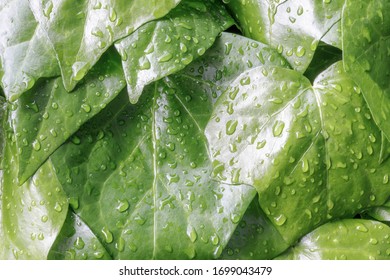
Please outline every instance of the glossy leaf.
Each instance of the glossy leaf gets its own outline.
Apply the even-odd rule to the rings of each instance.
[[[67,93],[62,84],[61,78],[52,79],[43,81],[12,104],[9,119],[15,131],[19,170],[18,177],[22,185],[39,167],[50,155],[54,151],[80,127],[84,123],[100,111],[126,86],[121,68],[119,55],[113,52],[107,52],[102,59],[90,73],[82,84],[72,93]]]
[[[3,6],[0,9],[0,52],[1,68],[0,72],[1,84],[4,89],[7,99],[13,101],[26,91],[33,87],[37,79],[44,77],[50,77],[59,75],[60,73],[55,54],[45,34],[35,19],[33,14],[30,9],[28,0],[7,0],[2,2]]]
[[[213,159],[214,176],[222,182],[236,184],[243,183],[255,186],[258,190],[260,205],[271,221],[289,244],[293,244],[298,238],[331,219],[342,217],[352,217],[366,208],[383,204],[390,194],[389,183],[389,160],[379,162],[382,145],[381,132],[375,124],[359,88],[344,74],[341,62],[324,71],[315,81],[314,86],[304,77],[295,71],[273,67],[259,67],[243,73],[218,100],[211,119],[206,128],[206,134]]]
[[[259,205],[257,196],[252,202],[245,213],[245,214],[237,227],[230,240],[221,257],[223,259],[245,259],[249,260],[260,259],[272,259],[289,248],[289,244],[286,243],[275,227],[268,219]]]
[[[225,91],[232,81],[244,71],[254,67],[264,65],[288,68],[288,64],[284,58],[275,50],[268,46],[257,41],[241,36],[229,33],[223,32],[212,47],[201,57],[199,58],[181,72],[181,75],[185,75],[196,80],[212,91],[212,96],[216,99],[221,93]]]
[[[390,227],[382,223],[369,220],[347,219],[326,224],[316,229],[302,238],[299,243],[277,258],[277,259],[304,260],[371,260],[379,259],[384,260],[390,260]]]
[[[208,156],[203,130],[211,110],[211,96],[206,92],[198,91],[196,82],[178,77],[154,84],[147,88],[137,105],[130,105],[126,92],[112,103],[77,135],[80,140],[79,144],[69,143],[61,148],[52,156],[61,181],[73,204],[73,208],[103,242],[109,252],[114,258],[127,259],[191,259],[218,258],[245,210],[253,198],[256,190],[247,186],[231,186],[210,180],[211,164]]]
[[[48,259],[65,260],[77,260],[94,259],[98,260],[103,259],[111,259],[111,258],[97,238],[89,228],[76,214],[71,211],[69,211],[66,219],[61,231],[52,247],[48,256]]]
[[[390,199],[388,199],[383,205],[369,209],[365,214],[372,217],[377,220],[380,221],[389,223],[390,221]]]
[[[329,39],[324,42],[337,45],[337,28],[332,29],[340,20],[344,0],[320,1],[304,0],[268,1],[258,0],[252,1],[230,0],[227,4],[237,19],[245,35],[262,42],[269,44],[279,51],[289,62],[294,69],[300,72],[304,72],[310,63],[319,42],[322,38]],[[326,37],[324,37],[330,29],[333,34]]]
[[[390,43],[390,2],[377,0],[373,1],[353,1],[347,0],[343,15],[343,21],[342,25],[343,29],[344,63],[345,69],[362,89],[365,98],[376,122],[390,140],[390,127],[389,123],[390,115],[390,86],[389,82],[390,74],[390,54],[388,50]],[[360,16],[364,13],[364,17]]]
[[[51,161],[47,161],[27,182],[20,186],[17,183],[17,168],[14,166],[17,161],[15,156],[16,150],[14,143],[15,136],[7,128],[6,133],[7,137],[6,142],[0,190],[0,259],[46,259],[50,249],[57,236],[60,231],[65,219],[68,207],[68,203],[67,198],[57,178]]]
[[[55,51],[61,70],[64,86],[67,91],[71,91],[76,85],[99,59],[104,52],[117,40],[122,38],[130,34],[144,23],[164,16],[181,1],[179,0],[169,0],[149,1],[137,0],[133,1],[123,0],[98,0],[91,1],[55,0],[30,1],[31,8],[37,20],[45,31]]]
[[[182,69],[198,57],[204,54],[208,48],[210,48],[219,34],[234,23],[233,19],[229,15],[222,4],[215,1],[184,0],[165,17],[159,20],[150,22],[142,26],[129,36],[114,45],[122,56],[123,61],[122,63],[128,85],[128,91],[131,103],[136,103],[145,86],[150,83]]]

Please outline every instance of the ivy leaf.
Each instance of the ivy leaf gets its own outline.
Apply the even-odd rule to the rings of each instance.
[[[308,80],[296,71],[271,67],[259,67],[246,72],[231,83],[231,87],[218,100],[211,119],[206,128],[206,134],[213,159],[214,176],[224,183],[239,184],[245,183],[256,187],[259,194],[260,206],[288,243],[293,244],[300,237],[327,221],[341,217],[351,217],[367,208],[383,204],[389,196],[389,160],[380,163],[380,152],[382,148],[381,133],[373,120],[368,107],[358,87],[344,72],[340,62],[330,67],[317,78],[312,86]]]
[[[103,259],[111,259],[111,258],[97,238],[85,223],[73,212],[69,211],[66,219],[61,231],[52,247],[48,256],[48,259],[69,260],[75,260],[94,259],[98,260]]]
[[[344,1],[340,0],[324,1],[298,0],[287,0],[281,1],[277,0],[265,1],[260,0],[252,1],[231,0],[227,4],[239,22],[244,34],[249,37],[270,45],[279,51],[288,61],[293,68],[298,71],[303,73],[310,63],[320,40],[324,40],[328,43],[334,45],[339,45],[337,41],[339,37],[337,28],[332,28],[341,20],[341,13]],[[330,30],[331,34],[327,37],[325,36]]]
[[[55,53],[50,44],[47,37],[35,19],[33,14],[30,9],[28,0],[6,0],[0,8],[0,74],[1,84],[8,100],[14,101],[22,95],[26,91],[32,88],[37,79],[44,77],[51,77],[60,75],[60,71],[55,57]]]
[[[65,220],[68,207],[68,203],[67,198],[58,180],[53,166],[50,160],[45,163],[27,182],[20,186],[16,183],[17,171],[15,167],[16,157],[15,158],[16,150],[13,132],[7,127],[5,131],[6,137],[6,142],[4,151],[3,168],[0,173],[1,177],[0,188],[0,237],[2,241],[0,244],[0,259],[46,259],[50,249],[60,231]]]
[[[216,183],[210,179],[211,165],[203,132],[211,108],[209,95],[197,90],[196,83],[192,81],[171,78],[148,86],[137,105],[131,105],[125,92],[79,132],[77,136],[81,142],[77,144],[70,142],[59,149],[52,157],[61,182],[73,202],[73,208],[103,243],[108,251],[114,258],[127,259],[191,259],[218,258],[244,212],[255,195],[255,190],[247,186],[239,187]],[[186,90],[190,84],[193,91]]]
[[[119,55],[111,51],[105,54],[95,68],[91,70],[84,83],[71,93],[67,93],[62,84],[61,78],[57,78],[43,81],[10,105],[10,113],[8,119],[14,129],[16,145],[19,152],[14,155],[18,156],[17,164],[19,170],[17,174],[21,184],[28,180],[53,152],[71,136],[84,123],[104,108],[125,87],[125,83],[121,67]]]
[[[390,231],[390,227],[380,222],[370,220],[348,219],[328,223],[319,227],[312,232],[304,236],[299,243],[275,259],[304,260],[369,260],[373,260],[377,259],[386,260],[390,259],[390,243],[389,239]]]
[[[122,63],[128,85],[128,91],[131,103],[136,103],[144,88],[148,84],[178,71],[182,69],[194,60],[205,53],[208,48],[210,48],[219,34],[234,23],[234,22],[225,9],[224,6],[214,1],[187,0],[182,2],[166,16],[164,18],[150,22],[142,26],[129,36],[114,45],[122,56]]]
[[[383,131],[389,140],[390,138],[390,128],[388,119],[390,118],[390,86],[388,81],[390,76],[390,55],[389,51],[390,37],[390,3],[387,1],[380,1],[376,0],[371,2],[363,1],[346,1],[346,5],[343,14],[343,21],[342,26],[343,30],[344,58],[343,60],[346,71],[362,89],[362,91],[373,116],[377,124]]]
[[[86,74],[99,59],[104,52],[117,40],[122,38],[130,34],[144,23],[164,16],[181,1],[179,0],[168,0],[150,1],[104,0],[83,1],[63,0],[45,0],[41,1],[29,1],[32,10],[36,19],[40,24],[46,33],[55,51],[57,59],[61,69],[64,86],[67,91],[73,90],[76,85]]]

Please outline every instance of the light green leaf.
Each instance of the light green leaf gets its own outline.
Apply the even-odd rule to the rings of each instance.
[[[182,69],[198,57],[204,54],[208,48],[210,48],[219,34],[234,23],[222,4],[215,1],[184,0],[165,17],[159,20],[150,22],[142,26],[129,36],[114,45],[122,56],[123,61],[122,63],[128,85],[128,91],[131,103],[136,103],[145,86],[150,83]]]
[[[262,42],[269,44],[279,51],[288,61],[295,70],[303,73],[310,63],[316,49],[319,41],[323,39],[328,43],[337,45],[337,28],[332,28],[340,22],[342,8],[344,3],[342,0],[322,1],[302,0],[286,0],[282,1],[276,0],[265,1],[261,0],[246,1],[236,0],[229,0],[228,6],[237,19],[245,35]],[[332,34],[324,37],[330,29]]]
[[[64,86],[67,91],[73,90],[76,85],[99,59],[104,52],[117,40],[122,38],[130,34],[144,23],[164,16],[181,1],[179,0],[161,0],[157,1],[147,0],[136,0],[132,1],[124,0],[93,0],[89,1],[85,0],[80,1],[66,0],[51,0],[35,1],[29,0],[31,8],[37,20],[45,31],[55,51],[61,70]]]
[[[69,211],[66,219],[61,231],[49,252],[48,259],[64,260],[70,260],[101,259],[111,259],[110,255],[106,251],[101,243],[89,228],[76,214],[71,211]]]
[[[302,238],[299,243],[277,258],[278,259],[301,260],[373,260],[377,259],[386,260],[390,260],[390,227],[382,223],[370,220],[348,219],[328,223],[316,229]]]
[[[14,154],[19,158],[17,162],[19,170],[18,177],[21,184],[34,174],[41,164],[84,123],[104,108],[126,86],[119,57],[115,52],[110,51],[105,54],[97,65],[90,72],[83,83],[72,93],[67,93],[62,84],[61,78],[52,79],[43,81],[10,105],[9,121],[12,125],[15,133],[15,139],[18,152]]]
[[[14,101],[23,93],[33,87],[37,79],[44,77],[50,77],[60,75],[60,73],[55,54],[45,34],[35,19],[30,9],[28,0],[5,0],[0,9],[0,69],[0,74],[1,84],[8,100]]]
[[[4,159],[0,187],[0,259],[46,259],[52,245],[60,231],[65,220],[68,207],[68,203],[67,198],[58,180],[53,166],[50,160],[45,163],[27,182],[20,186],[17,183],[17,168],[16,149],[14,142],[15,136],[7,129]]]
[[[77,144],[70,142],[59,149],[52,157],[60,178],[76,212],[90,227],[114,258],[127,259],[191,259],[218,258],[244,212],[255,195],[255,190],[247,186],[232,186],[218,183],[210,179],[211,165],[207,151],[203,130],[212,109],[211,104],[212,97],[206,92],[199,91],[196,82],[178,77],[159,82],[147,87],[139,102],[135,105],[131,105],[125,92],[79,132],[77,136],[81,142]]]
[[[377,124],[383,131],[389,140],[390,138],[390,86],[389,82],[390,74],[390,55],[389,51],[390,41],[390,2],[377,0],[371,1],[352,1],[348,0],[344,9],[342,27],[343,28],[344,64],[346,70],[361,88],[373,116]]]
[[[321,74],[312,86],[308,80],[296,71],[274,67],[259,67],[246,72],[231,83],[231,87],[218,100],[211,119],[206,129],[210,152],[213,157],[214,176],[224,183],[248,184],[257,187],[260,205],[271,221],[289,244],[293,244],[298,238],[331,219],[342,217],[352,217],[366,208],[381,205],[389,196],[389,161],[379,162],[382,144],[380,131],[375,124],[359,88],[343,73],[342,63],[337,63]]]

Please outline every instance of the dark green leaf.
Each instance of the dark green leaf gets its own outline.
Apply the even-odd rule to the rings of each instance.
[[[304,260],[371,260],[379,259],[384,260],[390,260],[390,227],[382,223],[369,220],[347,219],[326,224],[316,229],[312,232],[303,237],[299,243],[277,258],[277,259]]]
[[[40,83],[12,104],[9,119],[15,131],[17,150],[19,169],[18,177],[21,185],[27,180],[51,154],[57,148],[76,131],[84,123],[100,111],[126,86],[122,71],[119,55],[111,51],[106,54],[86,78],[84,82],[73,93],[67,93],[62,84],[61,78],[46,80]]]
[[[136,103],[144,88],[148,84],[180,70],[197,58],[205,53],[208,48],[210,48],[219,34],[234,23],[232,19],[222,5],[214,1],[184,0],[165,17],[159,20],[149,22],[115,45],[122,57],[123,61],[122,63],[128,85],[128,91],[131,103]]]
[[[373,116],[377,124],[383,131],[389,140],[390,138],[390,85],[389,81],[390,77],[390,55],[389,51],[390,39],[390,2],[377,0],[371,1],[353,1],[347,0],[343,15],[343,24],[344,65],[346,70],[361,88]]]
[[[330,44],[337,44],[337,28],[332,28],[340,20],[342,7],[344,2],[343,0],[322,1],[302,0],[287,0],[283,1],[275,0],[270,1],[256,0],[252,1],[230,0],[228,5],[232,12],[238,20],[245,35],[252,38],[271,45],[281,53],[289,62],[294,69],[300,72],[304,72],[310,63],[319,42],[323,37]],[[332,34],[325,38],[324,36],[330,29]]]
[[[164,16],[181,1],[179,0],[164,0],[154,1],[136,0],[132,1],[124,0],[106,0],[92,1],[84,0],[80,1],[68,0],[45,0],[41,1],[30,1],[31,8],[37,20],[45,31],[54,48],[61,70],[64,86],[67,91],[72,91],[78,81],[80,81],[101,56],[115,41],[128,35],[143,24],[147,22]]]
[[[4,0],[0,9],[0,74],[1,84],[8,99],[12,101],[16,100],[21,94],[33,87],[36,80],[42,77],[50,77],[59,75],[60,73],[55,54],[46,36],[40,26],[36,21],[30,9],[28,0]]]
[[[356,84],[345,75],[341,63],[337,63],[328,69],[317,78],[313,87],[305,77],[295,71],[273,67],[259,67],[244,73],[231,83],[231,87],[218,100],[213,115],[206,129],[206,135],[209,141],[210,153],[213,157],[214,176],[224,183],[243,183],[255,186],[259,194],[260,205],[271,221],[289,244],[293,244],[298,238],[331,219],[342,217],[352,217],[366,208],[381,205],[389,196],[389,161],[379,162],[382,144],[380,131],[374,123],[367,105]]]
[[[268,219],[259,205],[258,198],[257,196],[249,206],[238,226],[232,236],[228,244],[221,257],[223,259],[246,259],[250,260],[257,259],[272,259],[284,251],[289,248],[289,244],[286,243],[275,227]]]
[[[102,259],[111,259],[111,258],[97,238],[89,228],[76,214],[71,211],[69,211],[66,219],[61,231],[52,247],[48,256],[48,259],[67,260]]]

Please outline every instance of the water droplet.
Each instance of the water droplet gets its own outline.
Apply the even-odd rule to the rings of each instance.
[[[368,232],[368,230],[363,224],[359,224],[356,226],[356,230],[360,231],[361,232]]]
[[[280,216],[274,217],[275,224],[279,226],[282,226],[287,220],[286,216],[282,214],[278,215]]]
[[[238,214],[234,213],[233,212],[230,216],[231,221],[235,224],[239,223],[239,222],[241,218],[242,217]]]
[[[218,233],[214,233],[210,238],[213,245],[217,246],[218,245],[220,240],[218,235],[216,234]]]
[[[32,144],[32,146],[35,151],[39,151],[41,148],[41,142],[40,144],[39,140],[35,140]]]
[[[245,85],[249,85],[251,81],[250,78],[251,77],[245,77],[240,80],[240,83],[243,87]]]
[[[189,225],[187,228],[187,235],[190,239],[190,240],[193,244],[197,239],[197,233],[195,229],[191,226]]]
[[[44,7],[43,12],[44,16],[50,19],[50,15],[51,15],[53,9],[53,5],[52,1],[48,1]]]
[[[84,104],[81,105],[81,108],[87,113],[88,113],[92,110],[91,109],[90,105],[84,103]]]
[[[277,120],[274,125],[273,128],[273,135],[276,137],[280,136],[282,133],[284,129],[285,125],[286,124],[282,121]]]
[[[62,211],[62,207],[57,201],[54,207],[54,210],[57,212],[61,212]]]
[[[41,218],[41,221],[45,223],[46,222],[48,221],[48,216],[47,215],[43,215]]]
[[[84,248],[85,244],[85,243],[81,237],[77,237],[75,241],[74,242],[74,246],[75,248],[80,250]]]
[[[112,8],[110,8],[109,13],[109,19],[112,23],[113,22],[117,19],[117,15],[116,11]]]
[[[158,58],[158,62],[167,62],[172,59],[173,56],[172,53],[167,52],[165,53],[161,56]]]
[[[303,14],[304,11],[302,6],[300,4],[299,8],[298,6],[297,15],[299,15],[299,16]]]
[[[306,49],[302,46],[298,46],[296,50],[296,55],[299,57],[301,57],[305,55],[306,51]]]
[[[236,120],[229,120],[226,124],[226,133],[227,135],[231,135],[235,133],[238,123],[238,121]]]
[[[119,252],[123,252],[125,247],[125,240],[121,237],[120,236],[117,243],[116,241],[115,247]]]
[[[121,199],[123,200],[118,200],[118,203],[116,209],[118,211],[121,213],[126,212],[124,211],[128,210],[129,206],[130,206],[128,201],[125,199]]]
[[[140,58],[139,63],[139,69],[142,70],[147,70],[151,68],[151,64],[149,60],[145,55],[144,57]]]
[[[113,235],[109,229],[105,226],[104,226],[101,231],[104,237],[105,242],[108,243],[108,244],[113,242]]]
[[[76,81],[80,81],[86,74],[88,71],[90,67],[89,68],[89,63],[85,62],[75,62],[72,66],[72,72],[73,74],[72,79]]]

